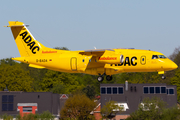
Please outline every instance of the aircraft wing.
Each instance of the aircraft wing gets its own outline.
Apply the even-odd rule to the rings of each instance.
[[[79,54],[86,55],[90,55],[97,56],[101,54],[101,55],[106,51],[115,51],[112,49],[91,49],[93,50],[88,50],[80,51]]]

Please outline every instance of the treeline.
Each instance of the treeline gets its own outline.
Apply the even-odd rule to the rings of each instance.
[[[66,73],[44,69],[39,69],[28,67],[28,64],[21,63],[13,61],[10,57],[6,59],[1,59],[0,62],[0,90],[2,91],[7,88],[10,91],[15,91],[36,92],[50,92],[62,94],[69,94],[73,92],[79,91],[83,91],[89,98],[93,98],[95,95],[99,95],[100,93],[100,84],[97,80],[97,76],[90,75],[79,73],[78,74],[72,73]],[[164,80],[161,79],[161,75],[158,75],[157,72],[150,73],[144,72],[146,73],[122,73],[114,75],[113,76],[113,80],[111,81],[107,81],[105,80],[101,83],[120,83],[124,84],[127,79],[129,83],[165,83],[169,85],[177,85],[178,101],[180,101],[180,70],[178,67],[178,69],[171,71],[169,71],[165,73],[166,79]],[[179,67],[180,63],[180,47],[175,49],[174,53],[168,58],[172,59]]]

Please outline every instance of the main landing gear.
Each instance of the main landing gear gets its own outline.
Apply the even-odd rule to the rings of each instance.
[[[104,79],[105,74],[106,75],[105,73],[102,75],[99,74],[98,78],[96,79],[100,82],[102,82]],[[112,76],[111,75],[107,75],[106,77],[107,82],[108,81],[111,81],[112,80]]]

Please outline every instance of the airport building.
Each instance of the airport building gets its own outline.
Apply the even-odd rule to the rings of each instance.
[[[105,104],[105,103],[111,100],[115,101],[120,106],[124,108],[123,111],[123,112],[112,115],[113,119],[114,120],[121,120],[126,119],[129,115],[137,110],[139,104],[144,104],[142,103],[143,99],[148,97],[150,98],[154,97],[158,97],[162,100],[168,104],[168,107],[172,107],[176,105],[177,105],[177,96],[176,87],[175,85],[157,84],[128,84],[128,82],[124,83],[126,84],[102,84],[100,85],[101,97],[101,109]]]
[[[19,114],[24,115],[24,114],[33,113],[35,114],[36,113],[40,114],[44,112],[44,111],[48,111],[58,118],[60,113],[60,110],[63,106],[65,102],[68,98],[67,95],[63,94],[56,94],[49,92],[17,92],[9,91],[1,91],[0,94],[0,105],[1,103],[0,115],[8,114],[9,115],[15,116]]]

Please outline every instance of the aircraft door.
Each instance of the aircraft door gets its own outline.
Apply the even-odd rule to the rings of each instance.
[[[76,71],[77,69],[77,58],[76,57],[72,57],[71,60],[71,67],[72,71]]]
[[[141,56],[141,60],[140,61],[142,65],[145,65],[146,63],[146,56]]]

